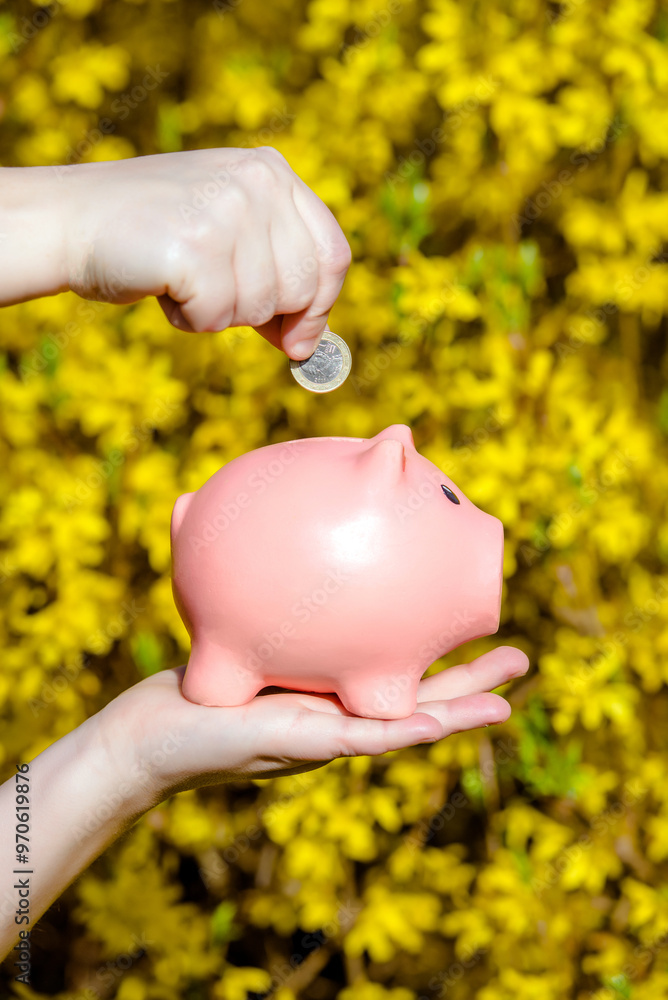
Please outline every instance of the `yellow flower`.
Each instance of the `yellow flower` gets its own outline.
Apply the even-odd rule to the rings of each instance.
[[[73,101],[86,108],[97,108],[102,101],[105,89],[119,90],[128,83],[129,75],[130,54],[119,45],[105,46],[96,43],[92,43],[55,57],[51,65],[53,80],[53,95],[58,102]]]
[[[249,991],[261,993],[267,991],[271,982],[271,976],[266,970],[252,967],[238,967],[227,965],[222,977],[215,986],[215,996],[221,1000],[245,1000]]]

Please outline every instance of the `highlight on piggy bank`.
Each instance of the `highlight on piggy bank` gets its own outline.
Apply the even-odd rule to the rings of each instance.
[[[181,689],[188,700],[212,707],[247,704],[266,685],[316,693],[334,692],[350,713],[370,718],[401,719],[416,711],[418,682],[433,661],[467,641],[498,630],[502,587],[503,527],[499,520],[477,508],[449,478],[416,450],[409,426],[391,425],[372,438],[328,437],[304,439],[265,446],[235,458],[213,475],[198,491],[177,498],[171,524],[173,594],[193,644]]]

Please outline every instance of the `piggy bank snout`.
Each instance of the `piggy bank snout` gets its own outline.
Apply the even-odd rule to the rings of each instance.
[[[461,526],[450,550],[449,571],[455,574],[453,600],[449,612],[453,617],[453,636],[459,645],[470,640],[493,634],[499,627],[502,587],[504,534],[502,524],[498,519],[475,508],[469,509],[470,517]]]
[[[491,635],[499,628],[503,580],[504,542],[504,529],[501,521],[490,515],[481,512],[478,516],[481,520],[476,522],[476,530],[472,547],[470,591],[477,628],[477,636]]]

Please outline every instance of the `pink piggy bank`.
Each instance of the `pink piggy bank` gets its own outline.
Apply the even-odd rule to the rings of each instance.
[[[182,687],[185,698],[211,707],[244,705],[268,685],[310,692],[335,692],[349,713],[370,718],[396,719],[411,715],[416,709],[418,684],[429,664],[465,641],[493,633],[498,629],[502,586],[503,527],[500,521],[477,508],[445,474],[416,451],[409,426],[394,424],[370,439],[339,437],[310,438],[266,446],[235,458],[213,475],[198,491],[178,497],[172,515],[173,593],[193,644]]]

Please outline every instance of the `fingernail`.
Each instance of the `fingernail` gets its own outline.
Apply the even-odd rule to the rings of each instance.
[[[295,344],[290,346],[289,349],[295,360],[303,360],[310,357],[314,352],[316,348],[316,344],[312,341],[300,341]]]

